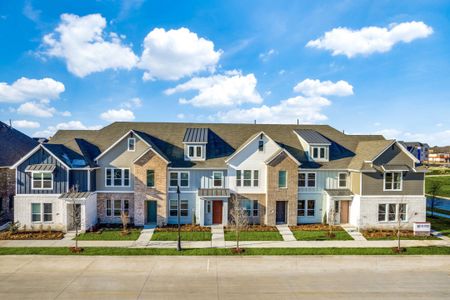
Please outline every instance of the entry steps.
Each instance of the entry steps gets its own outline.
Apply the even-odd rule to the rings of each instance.
[[[358,231],[356,227],[349,225],[341,225],[341,226],[354,240],[359,241],[367,241],[365,237]]]
[[[293,234],[288,225],[276,225],[276,226],[278,230],[282,236],[284,241],[296,241],[296,239]]]
[[[221,247],[225,247],[224,230],[223,225],[212,225],[211,228],[212,238],[211,242],[211,246],[214,247],[218,248]]]

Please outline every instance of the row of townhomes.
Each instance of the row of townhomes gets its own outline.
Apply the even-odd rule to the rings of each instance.
[[[117,122],[98,130],[59,130],[48,142],[37,145],[12,166],[16,173],[15,220],[28,226],[42,223],[61,230],[72,230],[70,215],[75,205],[81,206],[82,231],[98,223],[120,223],[121,212],[127,212],[136,226],[177,224],[177,186],[180,192],[181,222],[205,225],[229,223],[230,201],[236,196],[247,213],[250,223],[271,225],[283,223],[291,225],[306,223],[347,223],[362,227],[391,227],[399,221],[406,225],[425,220],[424,173],[417,159],[399,143],[394,140],[387,140],[378,135],[349,135],[325,125],[281,125]]]

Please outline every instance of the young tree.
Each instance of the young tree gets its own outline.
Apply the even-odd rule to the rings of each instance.
[[[402,221],[406,221],[411,219],[410,218],[414,216],[414,212],[412,212],[408,214],[407,208],[407,204],[403,196],[400,201],[396,206],[396,217],[397,225],[396,223],[397,239],[397,253],[400,253],[402,249],[401,246],[401,232],[403,228],[403,227],[407,226],[409,222],[407,223],[402,223]],[[385,212],[389,214],[389,211]]]
[[[129,233],[128,230],[129,217],[128,212],[122,211],[121,212],[121,218],[123,229],[122,227],[122,232],[125,236],[126,235]]]
[[[336,220],[336,215],[335,204],[336,206],[335,202],[333,202],[330,208],[329,213],[329,221],[328,225],[329,230],[328,235],[331,239],[332,238],[334,237],[333,230]]]
[[[75,250],[79,250],[78,243],[78,231],[81,227],[81,205],[77,203],[76,199],[77,198],[73,197],[68,201],[71,203],[72,208],[70,212],[70,215],[72,224],[75,228]],[[78,191],[78,186],[74,185],[70,190],[70,193],[77,193]]]
[[[248,217],[243,207],[241,207],[239,199],[234,195],[233,194],[231,201],[231,207],[232,205],[230,212],[231,220],[231,224],[234,228],[236,237],[236,252],[239,253],[241,252],[240,246],[239,241],[240,243],[240,233],[241,229],[248,225]]]
[[[442,187],[442,182],[438,181],[431,181],[428,191],[428,192],[431,196],[431,217],[434,217],[434,212],[436,197],[439,194]]]

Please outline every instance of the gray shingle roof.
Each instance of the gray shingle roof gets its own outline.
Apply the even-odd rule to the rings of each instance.
[[[208,141],[208,128],[187,128],[183,139],[183,143],[207,143]]]
[[[9,167],[13,165],[34,148],[38,145],[38,142],[19,131],[15,129],[10,127],[6,124],[0,121],[0,167]]]
[[[314,130],[306,129],[298,129],[294,131],[308,143],[311,144],[318,144],[331,145],[330,141],[318,132]]]

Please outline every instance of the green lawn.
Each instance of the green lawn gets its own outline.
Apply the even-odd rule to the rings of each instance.
[[[439,240],[439,238],[434,236],[411,236],[407,237],[401,237],[401,240]],[[397,240],[397,236],[393,235],[394,236],[383,237],[379,237],[377,238],[373,237],[369,237],[365,236],[366,239],[369,240]]]
[[[440,232],[444,235],[450,237],[450,219],[447,218],[435,217],[432,218],[428,216],[427,221],[431,223],[431,225],[432,229]]]
[[[429,190],[432,182],[436,181],[438,182],[442,182],[442,184],[443,184],[439,193],[438,192],[438,196],[449,197],[450,197],[450,174],[449,176],[429,177],[426,176],[425,179],[425,183],[426,193],[429,194]]]
[[[210,241],[212,236],[212,232],[198,232],[192,231],[194,232],[181,232],[181,240],[184,241]],[[176,241],[178,237],[178,233],[176,232],[155,231],[151,239],[153,241]]]
[[[117,240],[137,240],[140,234],[141,230],[142,229],[130,229],[131,232],[127,235],[121,235],[121,233],[122,229],[116,228],[105,228],[101,233],[95,232],[88,232],[79,234],[78,239],[79,240],[102,240],[106,241]]]
[[[314,230],[310,231],[304,230],[292,230],[293,234],[297,240],[306,241],[327,240],[353,240],[353,238],[345,231],[334,231],[335,236],[336,237],[332,238],[327,235],[328,232],[323,230]]]
[[[101,248],[99,247],[85,248],[81,254],[74,254],[67,248],[45,248],[32,247],[28,248],[0,248],[0,255],[96,255],[112,255],[116,256],[147,255],[183,255],[194,256],[217,255],[236,255],[229,249],[218,248],[190,249],[183,250],[179,252],[174,249],[144,249],[122,248]],[[247,248],[242,255],[336,255],[398,255],[393,252],[391,248]],[[409,247],[406,252],[404,252],[400,255],[450,255],[450,247]]]
[[[241,231],[240,234],[240,241],[282,241],[283,239],[281,235],[278,231]],[[235,231],[225,231],[225,241],[234,241],[236,240],[236,236]]]

